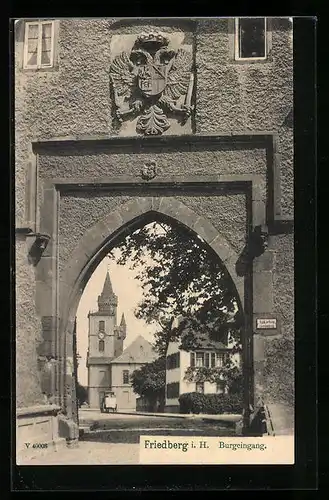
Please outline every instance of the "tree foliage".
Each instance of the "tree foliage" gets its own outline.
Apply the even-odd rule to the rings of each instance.
[[[77,381],[76,391],[76,395],[78,402],[79,406],[88,401],[88,393],[87,389],[78,382]]]
[[[170,340],[182,339],[181,347],[191,349],[195,346],[197,334],[216,340],[226,341],[228,334],[235,340],[236,346],[240,346],[240,331],[242,319],[233,283],[221,261],[210,250],[204,241],[184,227],[179,227],[165,221],[150,223],[128,235],[118,244],[119,254],[118,259],[113,251],[108,256],[116,260],[118,264],[127,265],[138,272],[136,278],[140,281],[143,289],[143,298],[135,312],[136,317],[144,319],[148,323],[156,322],[159,327],[155,335],[155,347],[161,355],[165,355]],[[182,319],[177,323],[177,318]]]
[[[212,367],[188,367],[185,373],[184,380],[191,382],[199,382],[203,383],[205,382],[216,383],[224,381],[228,390],[229,394],[241,393],[242,389],[242,372],[240,368],[232,364],[228,363],[222,367],[210,368]]]
[[[150,363],[145,364],[140,368],[134,371],[131,376],[131,381],[134,392],[143,397],[145,397],[152,401],[159,399],[164,399],[165,393],[165,380],[166,360],[163,356]]]

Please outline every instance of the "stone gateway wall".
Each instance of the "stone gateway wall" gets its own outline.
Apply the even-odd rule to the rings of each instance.
[[[69,440],[77,437],[74,385],[74,315],[86,282],[121,230],[130,230],[150,212],[165,215],[185,225],[204,238],[226,265],[240,295],[246,317],[246,334],[250,340],[245,355],[249,377],[248,402],[256,408],[265,403],[284,404],[293,412],[294,391],[293,188],[293,131],[288,119],[293,109],[293,65],[292,26],[288,18],[268,19],[268,58],[263,61],[235,61],[234,56],[234,19],[127,20],[129,19],[55,19],[55,67],[36,70],[23,68],[25,20],[15,23],[15,202],[17,238],[16,247],[16,288],[17,404],[22,410],[21,421],[27,408],[57,404],[59,435]],[[114,55],[130,48],[139,35],[160,30],[168,38],[173,49],[184,48],[191,56],[189,95],[193,107],[185,122],[168,111],[169,128],[160,136],[143,137],[136,132],[137,118],[118,120],[114,89],[110,84],[110,70]],[[257,318],[277,318],[277,330],[262,332],[255,327]]]
[[[122,21],[107,19],[84,20],[80,19],[61,19],[58,23],[58,45],[57,50],[58,66],[51,71],[22,70],[24,30],[24,20],[17,24],[15,34],[15,125],[16,163],[16,212],[18,225],[24,218],[24,191],[26,166],[31,157],[31,142],[56,137],[110,136],[118,134],[113,125],[113,102],[111,98],[109,83],[110,49],[112,36],[138,34],[146,30],[160,30],[165,33],[184,33],[187,38],[192,37],[195,56],[196,90],[195,103],[195,133],[200,134],[232,134],[262,132],[277,132],[279,137],[278,152],[281,156],[282,192],[282,210],[286,217],[293,217],[293,177],[292,172],[293,150],[293,131],[285,125],[285,120],[293,105],[293,64],[292,27],[288,19],[273,19],[271,23],[271,58],[265,62],[242,64],[232,59],[232,19],[198,20],[192,23],[167,21],[154,26],[146,22]],[[241,170],[241,163],[232,168]],[[70,170],[68,162],[66,173]]]
[[[114,196],[110,194],[75,193],[61,197],[59,221],[59,267],[60,273],[64,270],[68,260],[76,249],[80,240],[86,231],[107,214],[115,210],[128,201],[134,198],[138,193],[133,196]],[[242,252],[246,242],[246,218],[247,220],[245,195],[241,194],[229,196],[177,196],[177,198],[199,215],[210,213],[207,219],[230,243],[237,253]],[[229,219],[222,214],[230,214]]]

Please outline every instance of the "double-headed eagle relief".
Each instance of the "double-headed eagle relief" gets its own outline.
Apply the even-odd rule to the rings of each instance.
[[[133,117],[138,116],[136,127],[137,132],[144,135],[160,135],[170,127],[168,116],[175,115],[181,118],[181,122],[185,123],[191,112],[191,98],[193,86],[192,54],[184,49],[173,50],[168,48],[169,39],[161,33],[151,33],[149,34],[141,34],[137,39],[130,53],[124,52],[115,57],[110,67],[110,76],[114,94],[117,118],[121,121],[126,117]]]

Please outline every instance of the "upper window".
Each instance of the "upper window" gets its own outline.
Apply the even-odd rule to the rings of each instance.
[[[106,321],[103,320],[99,321],[99,330],[100,332],[104,332],[105,330],[105,322]]]
[[[29,69],[48,68],[53,67],[54,63],[54,21],[42,21],[38,22],[27,22],[25,26],[24,58],[24,68]]]
[[[222,367],[224,362],[224,355],[220,353],[216,353],[216,367]]]
[[[129,370],[123,370],[123,384],[129,384]]]
[[[203,367],[204,365],[204,353],[197,352],[196,355],[196,366],[199,367]]]
[[[169,370],[181,367],[180,366],[180,353],[178,352],[167,356],[167,361],[166,366],[168,370]]]
[[[224,363],[225,359],[225,354],[212,352],[197,352],[195,353],[190,353],[190,366],[192,367],[196,366],[197,367],[222,367]]]
[[[256,18],[236,18],[235,25],[235,59],[240,60],[266,59],[267,55],[266,42],[266,18],[262,17]]]

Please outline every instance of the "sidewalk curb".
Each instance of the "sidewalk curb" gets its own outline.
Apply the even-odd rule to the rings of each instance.
[[[116,414],[127,415],[149,416],[156,417],[175,418],[193,418],[193,415],[177,414],[173,414],[145,412],[116,412]]]
[[[229,415],[211,415],[183,414],[158,413],[144,412],[119,412],[114,413],[114,415],[124,415],[143,416],[163,418],[175,418],[207,421],[216,422],[224,422],[230,424],[235,425],[243,419],[242,415],[235,414]],[[81,423],[89,422],[89,420],[81,418]]]

